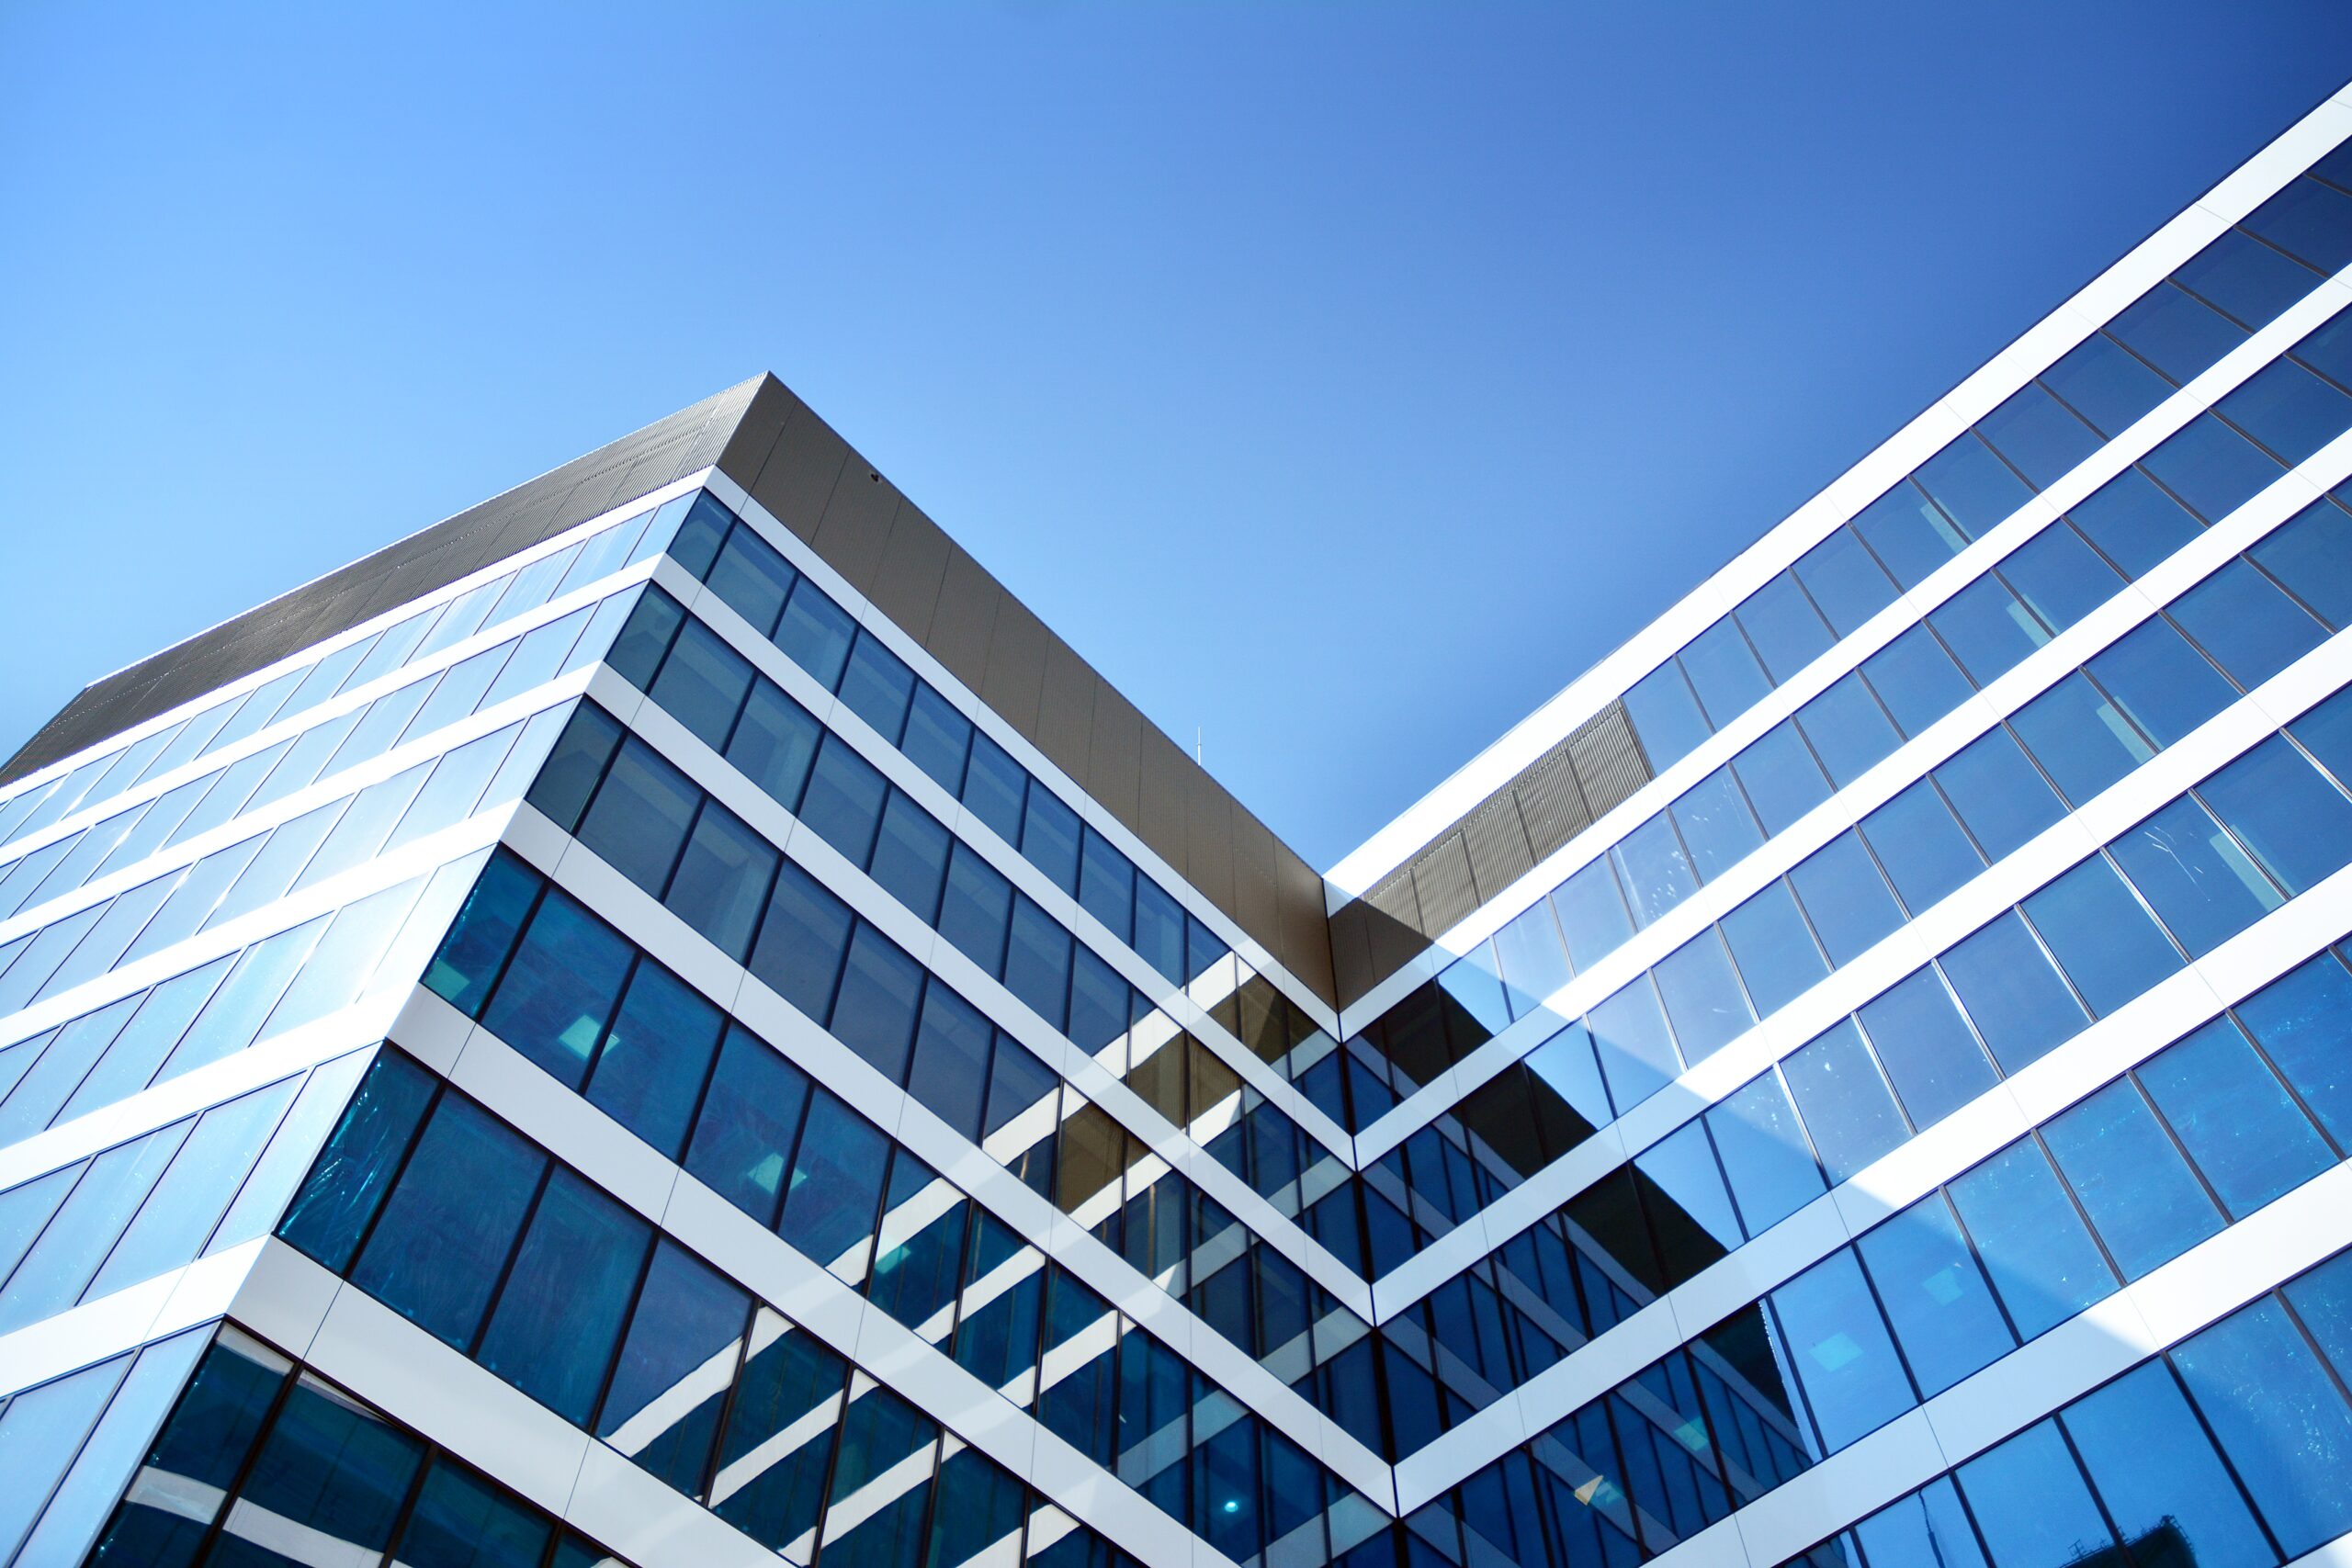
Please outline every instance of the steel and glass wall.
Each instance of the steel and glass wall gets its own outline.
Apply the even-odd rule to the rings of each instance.
[[[0,790],[0,1562],[746,1564],[1567,1568],[1588,1563],[2287,1562],[2352,1531],[2352,1303],[2337,1257],[2352,1235],[2352,100],[2325,107],[1452,784],[1455,814],[1604,706],[1625,716],[1648,781],[1346,1010],[1315,995],[718,467],[639,497]]]

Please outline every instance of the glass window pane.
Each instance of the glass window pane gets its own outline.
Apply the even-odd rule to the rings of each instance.
[[[577,831],[580,841],[644,890],[659,898],[691,825],[702,794],[685,775],[641,742],[632,739],[623,744]]]
[[[2295,180],[2243,220],[2245,228],[2323,272],[2333,273],[2352,261],[2352,200],[2342,190],[2308,176]],[[2342,170],[2330,157],[2315,168],[2340,187]]]
[[[716,593],[763,636],[770,634],[797,574],[778,553],[749,527],[737,525],[729,532],[705,581]]]
[[[1841,1249],[1772,1293],[1771,1303],[1790,1348],[1792,1360],[1826,1450],[1833,1452],[1913,1406],[1917,1400],[1853,1253]]]
[[[2012,716],[2010,722],[2030,753],[2075,806],[2081,806],[2154,754],[2154,750],[2111,701],[2078,671],[2071,674]]]
[[[2048,526],[2007,558],[1999,566],[2002,577],[2044,625],[2060,631],[2071,626],[2121,589],[2122,578],[2072,528],[2062,524]]]
[[[1785,881],[1776,880],[1733,909],[1720,925],[1759,1016],[1768,1016],[1808,988],[1829,971]]]
[[[2218,1019],[2165,1051],[2139,1069],[2141,1083],[2233,1217],[2244,1216],[2335,1162],[2334,1155],[2242,1033],[2228,1019]]]
[[[1699,934],[1657,964],[1654,973],[1685,1062],[1704,1060],[1755,1021],[1720,938],[1712,928]]]
[[[1544,898],[1509,922],[1497,933],[1495,943],[1512,1017],[1524,1017],[1571,979],[1571,968],[1550,900]]]
[[[2352,424],[2352,400],[2292,360],[2281,359],[2266,366],[2217,402],[2217,412],[2290,466],[2300,464]]]
[[[895,1084],[903,1083],[925,976],[920,964],[876,929],[861,922],[852,940],[839,993],[829,1026],[830,1032]]]
[[[2070,511],[2069,519],[2128,579],[2140,577],[2201,532],[2201,524],[2136,467],[2109,481]]]
[[[2352,976],[2334,954],[2324,952],[2239,1005],[2236,1013],[2280,1072],[2339,1145],[2352,1145]]]
[[[1552,896],[1572,961],[1579,971],[1606,956],[1632,935],[1632,927],[1613,869],[1606,858],[1594,862],[1567,879]]]
[[[2253,547],[2247,554],[2329,626],[2339,629],[2352,622],[2352,515],[2332,501],[2320,500]]]
[[[677,1157],[718,1044],[724,1019],[718,1010],[660,964],[646,960],[638,965],[596,1060],[587,1091],[588,1100],[667,1156]]]
[[[2007,728],[1996,727],[1935,770],[1933,778],[1989,862],[2003,859],[2064,815],[2065,807]]]
[[[421,1445],[345,1398],[332,1395],[305,1379],[296,1386],[274,1421],[240,1493],[240,1506],[304,1530],[309,1540],[340,1549],[342,1561],[366,1561],[377,1557],[388,1544],[423,1458]],[[244,1561],[268,1561],[255,1551]]]
[[[1839,528],[1799,559],[1792,570],[1837,635],[1846,636],[1894,601],[1897,591],[1852,528]]]
[[[1922,778],[1863,819],[1861,832],[1907,908],[1915,914],[1924,911],[1974,876],[1984,862],[1931,781]]]
[[[2053,1421],[2045,1420],[1959,1468],[1956,1477],[1973,1509],[1996,1568],[2055,1568],[2111,1558],[2115,1541]]]
[[[1660,814],[1641,824],[1611,850],[1637,919],[1645,926],[1671,909],[1696,889],[1698,882],[1668,817]]]
[[[658,1242],[594,1429],[597,1435],[683,1494],[697,1496],[749,1320],[751,1302],[745,1292],[665,1237]]]
[[[1915,1127],[1925,1129],[1991,1087],[1998,1077],[1932,965],[1909,976],[1860,1010],[1861,1025]]]
[[[2062,1419],[2106,1507],[2126,1540],[2160,1556],[2176,1537],[2185,1542],[2183,1560],[2222,1568],[2266,1568],[2278,1560],[2168,1368],[2158,1361],[2138,1369],[2065,1408]]]
[[[2318,274],[2245,232],[2233,229],[2220,235],[2173,274],[2180,284],[2253,331],[2261,328],[2316,287]]]
[[[944,985],[927,987],[909,1082],[912,1091],[922,1102],[967,1138],[978,1141],[987,1087],[992,1030],[979,1011]]]
[[[1987,448],[1977,434],[1968,431],[1920,465],[1916,476],[1919,484],[1971,538],[1979,537],[2025,503],[2032,492],[2018,476]]]
[[[1010,847],[1019,843],[1023,804],[1028,782],[1026,773],[1006,752],[984,733],[974,733],[961,798],[973,813]]]
[[[1843,788],[1899,745],[1899,736],[1857,671],[1848,674],[1807,703],[1795,717],[1829,778]]]
[[[903,792],[892,789],[887,804],[869,871],[875,881],[925,923],[933,924],[936,915],[951,843],[949,831]]]
[[[1988,684],[2049,640],[2049,632],[1998,577],[1987,575],[1968,585],[1928,616],[1929,624],[1951,649],[1962,667],[1979,686]]]
[[[2225,1224],[2136,1088],[2127,1080],[2112,1083],[2048,1123],[2042,1132],[2052,1156],[2126,1280],[2138,1278],[2219,1230]]]
[[[569,1170],[560,1166],[552,1172],[504,1281],[476,1359],[486,1368],[577,1425],[586,1425],[615,1352],[652,1234],[650,1225]]]
[[[1076,811],[1043,787],[1033,787],[1028,793],[1020,844],[1023,855],[1055,885],[1069,894],[1077,891],[1081,823]]]
[[[1728,766],[1718,769],[1674,801],[1671,811],[1701,883],[1710,881],[1750,852],[1761,842],[1761,834]]]
[[[2095,855],[2026,900],[2022,908],[2094,1016],[2106,1016],[2181,966],[2182,959],[2106,860]]]
[[[1059,1031],[1067,1022],[1067,1002],[1073,941],[1069,934],[1023,895],[1015,894],[1003,976],[1007,988],[1052,1027]]]
[[[814,1260],[853,1279],[862,1268],[877,1215],[889,1145],[882,1134],[831,1094],[819,1088],[813,1093],[806,1127],[797,1150],[778,1235]]]
[[[1862,670],[1869,683],[1905,737],[1915,737],[1955,708],[1971,694],[1972,688],[1937,638],[1924,626],[1915,626],[1863,662]]]
[[[952,795],[959,795],[962,786],[966,756],[970,744],[972,725],[948,700],[925,682],[917,682],[901,746],[907,757]]]
[[[1812,1041],[1783,1061],[1782,1072],[1832,1183],[1843,1181],[1908,1137],[1908,1131],[1878,1067],[1851,1020],[1845,1020]]]
[[[871,854],[888,786],[883,775],[838,735],[829,734],[821,746],[799,811],[800,818],[854,865],[864,869]]]
[[[2023,920],[2014,911],[2002,915],[1939,957],[1938,963],[1978,1032],[2006,1073],[2015,1073],[2079,1031],[2088,1019]]]
[[[1952,1181],[1947,1190],[2019,1336],[2029,1340],[2112,1292],[2114,1277],[2039,1145],[2028,1137]]]
[[[1587,1020],[1611,1094],[1621,1114],[1669,1081],[1679,1070],[1667,1022],[1649,976],[1644,975],[1595,1008]]]
[[[1712,731],[1678,664],[1670,660],[1631,688],[1623,699],[1634,729],[1654,773],[1664,769],[1696,747]]]
[[[653,680],[671,644],[685,618],[685,613],[674,599],[657,586],[648,586],[609,649],[605,661],[642,691]]]
[[[2246,330],[2226,320],[2211,308],[2166,280],[2117,315],[2107,330],[2177,383],[2186,383],[2245,339]]]
[[[839,689],[842,701],[876,730],[882,739],[894,745],[899,742],[912,696],[915,679],[910,670],[870,631],[860,629]]]
[[[1831,646],[1836,637],[1793,575],[1784,571],[1751,594],[1736,611],[1736,618],[1775,682],[1785,682]]]
[[[2146,456],[2142,466],[2181,502],[2210,523],[2222,519],[2279,476],[2278,463],[2210,413],[2199,415]]]
[[[380,1203],[434,1092],[435,1079],[402,1056],[388,1052],[378,1055],[277,1231],[279,1236],[334,1272],[342,1273]]]
[[[1708,717],[1720,728],[1769,693],[1771,686],[1736,622],[1727,615],[1697,636],[1680,650],[1679,661]]]
[[[1979,421],[1976,430],[2036,487],[2048,487],[2103,444],[2099,436],[2040,385],[2030,382]]]
[[[534,1568],[543,1555],[552,1528],[546,1516],[528,1508],[444,1459],[435,1465],[403,1530],[395,1556],[404,1568]]]
[[[1903,589],[1913,588],[1962,548],[1967,539],[1911,480],[1905,479],[1857,515],[1852,525]]]
[[[2168,606],[2174,620],[2243,688],[2259,685],[2324,639],[2325,630],[2250,563],[2241,558],[2230,561]]]
[[[1857,1246],[1923,1397],[1941,1392],[2015,1348],[2015,1341],[1984,1278],[1941,1194],[1931,1193],[1862,1235]]]
[[[1769,1070],[1707,1112],[1707,1121],[1747,1235],[1757,1235],[1827,1189],[1778,1075]]]
[[[1782,831],[1829,795],[1829,786],[1804,739],[1798,733],[1793,718],[1781,723],[1741,751],[1731,764],[1768,835]]]
[[[1849,830],[1793,868],[1789,876],[1801,904],[1833,965],[1843,964],[1872,946],[1902,923],[1902,914],[1858,834]]]
[[[753,687],[727,747],[727,757],[747,778],[789,811],[798,808],[803,787],[824,731],[815,718],[773,682],[762,680]]]
[[[681,856],[663,902],[669,908],[731,958],[741,963],[749,948],[753,930],[780,856],[735,814],[713,801],[706,802]]]
[[[2139,626],[2092,659],[2085,667],[2142,730],[2163,747],[2174,743],[2236,697],[2233,687],[2165,620],[2160,616]]]
[[[2290,1557],[2352,1529],[2352,1491],[2340,1483],[2352,1470],[2352,1413],[2276,1300],[2265,1299],[2190,1339],[2172,1355],[2195,1402]]]
[[[2284,902],[2284,897],[2238,845],[2192,796],[2174,802],[2111,841],[2109,851],[2173,934],[2192,955],[2201,955]],[[2093,996],[2094,1009],[2107,1010]]]
[[[833,991],[854,919],[845,904],[788,860],[779,869],[749,966],[751,972],[811,1019],[820,1021],[829,1016]]]
[[[571,1089],[579,1088],[635,955],[632,945],[561,890],[550,890],[534,917],[483,1017],[484,1027]]]
[[[696,1118],[684,1168],[723,1198],[764,1224],[774,1224],[783,1190],[782,1182],[808,1090],[807,1077],[755,1035],[737,1027],[729,1029],[704,1103]]]
[[[1078,892],[1080,905],[1097,919],[1114,937],[1125,942],[1130,933],[1133,919],[1135,868],[1127,857],[1091,827],[1083,833]]]
[[[753,681],[752,666],[697,619],[686,622],[648,693],[656,703],[713,750],[722,750],[738,711]]]
[[[468,1100],[444,1095],[424,1130],[350,1277],[355,1284],[454,1348],[465,1348],[478,1326],[547,1163],[546,1157],[510,1129]]]
[[[804,578],[795,588],[782,617],[772,635],[776,646],[824,687],[831,691],[839,685],[855,626],[850,615]]]
[[[1932,1565],[1936,1568],[1986,1568],[1986,1562],[1951,1481],[1948,1475],[1901,1499],[1855,1526],[1855,1535],[1872,1567],[1907,1568],[1912,1564]]]
[[[972,847],[958,840],[953,844],[937,926],[941,935],[993,977],[1002,973],[1012,892],[1010,882],[988,864]]]

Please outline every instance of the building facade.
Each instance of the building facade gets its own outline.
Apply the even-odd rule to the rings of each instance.
[[[746,383],[87,688],[0,771],[0,1563],[801,1564],[803,1568],[1585,1568],[2352,1562],[2352,89],[2319,107],[1328,874],[1304,863],[773,378]]]

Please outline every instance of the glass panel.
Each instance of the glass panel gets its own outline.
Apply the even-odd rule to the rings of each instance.
[[[2243,686],[2249,689],[2265,682],[2325,638],[2325,630],[2250,563],[2242,558],[2228,562],[2171,604],[2169,613],[2211,658]]]
[[[1956,1477],[1973,1511],[1996,1568],[2058,1568],[2106,1559],[2115,1551],[2114,1540],[2053,1421],[2045,1420],[1958,1469]]]
[[[2279,477],[2278,463],[2211,414],[2200,414],[2143,458],[2143,467],[2180,501],[2209,522],[2220,520]]]
[[[2071,509],[2068,519],[2128,578],[2143,575],[2202,531],[2198,520],[2138,468],[2129,468]]]
[[[577,831],[581,842],[649,894],[660,897],[691,824],[702,794],[684,774],[633,737],[623,744]]]
[[[1760,845],[1762,836],[1728,766],[1720,768],[1690,788],[1672,805],[1671,812],[1701,883],[1711,881]]]
[[[2072,803],[2080,807],[2154,755],[2154,750],[2108,697],[2076,671],[2012,716],[2010,722],[2029,750]]]
[[[1942,1195],[1931,1193],[1863,1235],[1857,1246],[1923,1397],[1941,1392],[2013,1348],[2016,1343],[1982,1273]]]
[[[1989,683],[2049,640],[2049,634],[2034,615],[1997,577],[1986,576],[1968,585],[1929,615],[1928,622],[1979,687]]]
[[[1925,1129],[1991,1087],[1998,1077],[1932,965],[1908,976],[1860,1009],[1860,1018],[1871,1043],[1916,1127]]]
[[[1791,1350],[1794,1368],[1826,1450],[1833,1452],[1913,1406],[1917,1400],[1855,1257],[1841,1249],[1771,1293],[1770,1301]]]
[[[2265,1299],[2176,1348],[2172,1356],[2196,1404],[2290,1558],[2352,1528],[2352,1492],[2339,1483],[2352,1470],[2352,1412],[2275,1300]]]
[[[550,890],[536,913],[482,1019],[485,1027],[569,1089],[578,1089],[635,955],[632,946],[561,890]]]
[[[794,592],[783,617],[772,636],[776,646],[827,689],[835,689],[840,682],[855,626],[849,614],[804,579]]]
[[[2339,629],[2352,623],[2352,517],[2339,505],[2324,500],[2314,503],[2249,549],[2251,558],[2331,626]]]
[[[1769,1070],[1707,1112],[1707,1121],[1748,1235],[1755,1236],[1826,1190],[1826,1184],[1778,1077]]]
[[[2245,339],[2246,332],[2169,282],[2161,283],[2117,315],[2108,330],[2177,383],[2188,381]]]
[[[1970,537],[1979,537],[2026,502],[2031,492],[2022,480],[1995,456],[1973,431],[1962,434],[1919,466],[1916,475],[1918,484]]]
[[[546,1156],[469,1100],[443,1097],[351,1274],[352,1282],[450,1345],[464,1349],[475,1332],[547,1163]]]
[[[554,1168],[505,1279],[476,1359],[576,1425],[587,1424],[611,1363],[651,1238],[651,1226],[564,1167]]]
[[[1636,918],[1646,926],[1696,890],[1698,883],[1669,818],[1662,815],[1651,818],[1624,837],[1611,851]]]
[[[1775,682],[1787,681],[1831,646],[1836,637],[1793,575],[1784,571],[1751,594],[1736,611],[1736,618]]]
[[[698,620],[687,620],[647,694],[713,750],[723,750],[736,716],[751,688],[754,675],[751,664]]]
[[[594,1428],[599,1437],[688,1496],[699,1495],[750,1318],[751,1299],[745,1292],[665,1237],[658,1241]]]
[[[1966,539],[1911,480],[1905,479],[1857,515],[1851,525],[1902,588],[1913,588],[1965,546]]]
[[[1799,735],[1793,719],[1783,721],[1744,750],[1731,764],[1767,833],[1779,833],[1828,796],[1830,788],[1804,739]]]
[[[1567,879],[1552,896],[1572,961],[1579,972],[1602,958],[1631,937],[1632,928],[1615,874],[1607,859],[1594,862]]]
[[[1775,881],[1732,910],[1720,925],[1759,1016],[1768,1016],[1802,993],[1829,971],[1785,881]]]
[[[2252,851],[2257,861],[2291,894],[2306,890],[2352,860],[2352,804],[2283,739],[2273,737],[2255,747],[2199,785],[2199,794]]]
[[[1832,1183],[1842,1182],[1909,1135],[1894,1099],[1853,1022],[1848,1019],[1818,1036],[1783,1061],[1782,1071]]]
[[[2143,1366],[2065,1408],[2061,1419],[2120,1533],[2134,1546],[2135,1561],[2162,1560],[2171,1540],[2182,1540],[2179,1560],[2219,1568],[2266,1568],[2278,1560],[2168,1368],[2159,1363]]]
[[[1591,1010],[1588,1021],[1611,1097],[1621,1114],[1656,1091],[1680,1071],[1666,1021],[1649,976],[1644,975]]]
[[[384,1197],[434,1091],[435,1080],[403,1057],[384,1052],[371,1066],[277,1230],[277,1235],[337,1274],[344,1272]]]
[[[925,976],[918,963],[874,928],[861,923],[851,942],[840,989],[829,1027],[831,1033],[895,1084],[903,1083]]]
[[[2139,728],[2161,747],[2174,743],[2236,697],[2232,684],[2187,642],[2169,622],[2159,617],[2133,629],[2087,662],[2086,669]]]
[[[2339,1145],[2352,1145],[2352,976],[2334,955],[2324,953],[2239,1005],[2237,1014],[2273,1062]]]
[[[842,700],[885,740],[894,745],[899,742],[912,696],[915,679],[910,670],[871,632],[860,629],[839,689]]]
[[[2100,437],[2041,386],[2030,382],[1979,421],[1977,431],[2034,485],[2043,488],[2062,477],[2102,444]]]
[[[1933,776],[1989,862],[2003,859],[2064,814],[2064,807],[2006,728],[1996,727],[1934,771]]]
[[[1789,877],[1802,906],[1833,965],[1846,964],[1870,948],[1902,923],[1902,914],[1858,834],[1850,831],[1835,840],[1794,868]]]
[[[2059,1168],[2126,1278],[2136,1279],[2220,1229],[2225,1223],[2132,1083],[2119,1080],[2046,1124],[2042,1134]]]
[[[2335,1163],[2335,1156],[2236,1027],[2227,1018],[2217,1020],[2160,1054],[2139,1070],[2140,1080],[2196,1166],[2233,1217],[2242,1217]]]
[[[2283,902],[2285,897],[2193,796],[2174,802],[2111,841],[2110,852],[2183,946],[2200,956]],[[2096,1010],[2108,1009],[2086,988]]]
[[[1685,1062],[1693,1063],[1705,1059],[1755,1021],[1720,937],[1711,928],[1659,961],[1653,972]]]
[[[1726,615],[1695,637],[1680,650],[1679,660],[1706,713],[1716,728],[1728,722],[1770,691],[1771,682],[1763,672],[1736,623]]]
[[[1950,1183],[1948,1191],[2019,1336],[2030,1340],[2114,1290],[2113,1275],[2039,1145],[2030,1137],[2016,1144]]]
[[[1829,778],[1842,788],[1895,749],[1900,738],[1858,671],[1850,672],[1806,704],[1795,719]]]
[[[1894,601],[1897,591],[1852,528],[1840,528],[1801,558],[1792,570],[1838,636],[1846,636]]]
[[[2182,960],[2108,862],[2096,855],[2027,899],[2022,908],[2095,1018],[2107,1015],[2180,967]]]
[[[1623,699],[1653,773],[1662,770],[1696,747],[1712,731],[1677,663],[1670,660],[1631,688]]]
[[[1863,662],[1862,668],[1869,683],[1905,737],[1915,737],[1956,708],[1970,694],[1972,687],[1929,629],[1916,625]]]
[[[664,899],[665,905],[729,956],[741,963],[748,950],[760,909],[765,901],[779,855],[738,817],[714,801],[706,801],[684,847]]]
[[[863,868],[870,857],[888,785],[880,772],[855,752],[840,736],[828,734],[821,747],[799,810],[801,818],[854,865]]]
[[[659,964],[642,960],[634,971],[617,1013],[596,1058],[586,1098],[669,1157],[678,1156],[700,1092],[718,1046],[723,1018],[718,1010]]]
[[[728,745],[727,757],[748,779],[787,809],[797,809],[808,772],[824,732],[817,721],[778,687],[763,679],[754,686]]]
[[[1930,779],[1918,780],[1862,820],[1862,835],[1905,906],[1914,915],[1926,910],[1973,877],[1985,863]]]
[[[2059,525],[2045,528],[2001,562],[2000,574],[2043,624],[2054,630],[2064,630],[2120,591],[2123,580],[2069,526]]]
[[[767,1044],[739,1026],[729,1028],[684,1163],[687,1171],[763,1224],[774,1225],[784,1191],[783,1181],[810,1086],[805,1075]]]

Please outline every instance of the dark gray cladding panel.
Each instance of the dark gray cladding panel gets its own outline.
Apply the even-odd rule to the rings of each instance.
[[[714,463],[729,449],[764,381],[763,378],[743,382],[85,687],[0,769],[0,784],[16,779],[575,525],[618,503]]]

